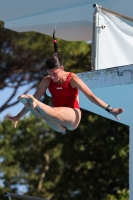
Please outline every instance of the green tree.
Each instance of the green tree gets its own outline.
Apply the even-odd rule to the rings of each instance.
[[[74,131],[69,131],[64,135],[56,132],[49,128],[45,122],[34,118],[33,116],[27,117],[20,121],[17,129],[14,129],[13,124],[9,121],[6,120],[2,122],[0,126],[1,140],[0,148],[1,162],[0,168],[1,174],[1,180],[3,180],[3,186],[1,195],[2,197],[4,191],[16,192],[20,185],[24,185],[28,188],[26,194],[34,196],[49,198],[53,200],[68,199],[87,199],[91,200],[98,199],[98,200],[107,199],[128,200],[128,127],[112,121],[92,114],[87,111],[83,111],[83,116],[79,127]]]

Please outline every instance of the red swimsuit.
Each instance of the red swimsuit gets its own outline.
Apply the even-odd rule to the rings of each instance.
[[[50,83],[48,89],[49,87],[50,94],[51,92],[53,105],[55,107],[67,107],[76,108],[80,108],[77,99],[78,94],[78,90],[74,88],[70,85],[70,81],[72,72],[70,72],[65,83],[61,84],[57,84],[51,79]]]

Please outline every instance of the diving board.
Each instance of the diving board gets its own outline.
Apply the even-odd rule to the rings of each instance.
[[[96,2],[93,0],[90,1],[86,0],[66,0],[68,1],[56,0],[26,0],[20,1],[22,0],[0,0],[0,18],[4,23],[4,27],[11,30],[19,32],[35,31],[41,33],[52,36],[53,31],[57,22],[56,37],[66,40],[71,41],[83,41],[92,40],[93,15],[94,11],[93,4],[98,2],[102,6],[129,16],[129,17],[133,17],[133,13],[132,11],[133,5],[133,1],[129,0],[97,0]]]

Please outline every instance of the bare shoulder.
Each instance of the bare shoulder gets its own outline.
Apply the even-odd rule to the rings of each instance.
[[[74,80],[79,80],[80,78],[74,73],[71,74],[71,78],[72,82]]]
[[[73,88],[77,88],[78,89],[82,92],[89,98],[91,97],[89,96],[94,96],[94,95],[90,89],[84,82],[85,81],[81,81],[83,80],[77,76],[77,75],[73,73],[72,76],[71,81],[71,85]]]
[[[46,91],[47,87],[48,88],[50,81],[51,80],[49,76],[45,76],[47,77],[44,77],[39,85],[39,88],[38,86],[37,90],[34,95],[35,98],[40,99]]]
[[[74,73],[72,71],[71,76],[72,78],[77,77],[79,77]]]
[[[81,81],[83,81],[74,73],[72,73],[71,76],[71,81],[70,82],[72,87],[76,87],[77,89],[77,84]]]
[[[40,84],[42,86],[48,87],[50,83],[51,79],[50,76],[47,76],[43,78]]]

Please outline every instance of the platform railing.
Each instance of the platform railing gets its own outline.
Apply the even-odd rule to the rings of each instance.
[[[8,192],[7,191],[4,195],[4,196],[9,198],[9,200],[12,200],[12,197],[21,199],[34,200],[47,200],[43,198],[41,198],[30,196],[17,194]]]

